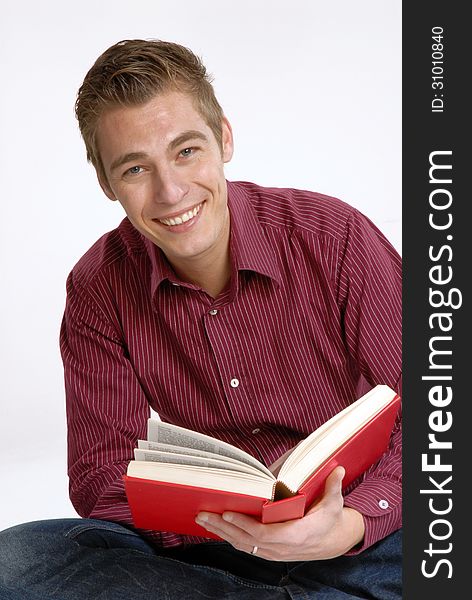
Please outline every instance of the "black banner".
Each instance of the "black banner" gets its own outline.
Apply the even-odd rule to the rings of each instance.
[[[463,3],[430,1],[403,3],[403,212],[404,306],[403,350],[404,368],[404,532],[403,545],[404,567],[404,599],[452,599],[470,596],[470,586],[466,561],[472,527],[465,508],[469,504],[470,468],[472,429],[468,408],[472,401],[472,394],[467,388],[466,374],[472,373],[470,341],[471,334],[469,280],[472,235],[468,222],[470,190],[466,195],[466,181],[470,152],[466,140],[471,129],[466,88],[469,77],[470,28]]]

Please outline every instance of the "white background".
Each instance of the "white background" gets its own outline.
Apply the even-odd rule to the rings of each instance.
[[[77,3],[55,0],[4,2],[0,18],[0,155],[1,177],[0,248],[0,528],[35,519],[75,516],[67,494],[63,378],[57,338],[65,299],[65,280],[74,263],[100,235],[116,226],[123,216],[119,204],[109,202],[98,187],[92,167],[87,162],[73,112],[76,91],[95,58],[110,45],[124,38],[159,38],[184,44],[199,54],[214,77],[215,91],[234,129],[236,148],[232,163],[227,168],[227,178],[254,181],[262,185],[302,187],[342,198],[369,216],[401,252],[401,1],[345,0],[331,2],[324,0],[208,0],[171,2],[167,0],[82,0]]]

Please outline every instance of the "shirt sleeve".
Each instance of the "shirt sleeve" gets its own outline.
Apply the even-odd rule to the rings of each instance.
[[[72,274],[68,277],[66,306],[61,328],[60,345],[64,365],[68,435],[68,459],[69,491],[72,504],[81,516],[118,522],[131,526],[132,520],[124,489],[122,477],[133,454],[137,439],[145,439],[148,419],[150,411],[148,402],[127,355],[126,347],[120,338],[119,320],[110,308],[111,300],[105,286],[91,294],[80,286]],[[140,530],[142,534],[157,545],[175,545],[184,543],[188,536]]]
[[[347,223],[343,245],[339,256],[337,285],[338,299],[343,315],[346,340],[350,355],[359,367],[363,376],[371,386],[378,384],[387,384],[401,395],[401,303],[402,293],[400,256],[374,224],[357,211],[353,211]],[[402,526],[402,439],[400,410],[392,432],[389,448],[379,461],[365,473],[361,482],[345,496],[345,506],[356,509],[363,515],[365,524],[365,536],[362,544],[351,550],[348,554],[357,554]]]

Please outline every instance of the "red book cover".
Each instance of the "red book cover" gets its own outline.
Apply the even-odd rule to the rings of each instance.
[[[239,512],[259,518],[264,523],[280,522],[302,517],[315,499],[323,493],[325,480],[331,471],[338,465],[342,465],[346,472],[343,481],[343,489],[380,458],[387,448],[400,403],[398,394],[389,404],[333,453],[300,487],[296,495],[276,501],[264,498],[200,487],[163,482],[124,475],[125,488],[134,524],[138,528],[172,532],[220,539],[195,523],[195,516],[202,511],[221,513],[228,511]]]

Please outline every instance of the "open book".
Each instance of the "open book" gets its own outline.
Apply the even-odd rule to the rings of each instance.
[[[222,512],[230,510],[258,516],[263,522],[275,522],[301,517],[310,505],[322,492],[326,478],[337,465],[342,465],[346,471],[343,483],[344,488],[377,460],[386,451],[400,402],[399,396],[386,385],[379,385],[330,419],[297,445],[285,460],[276,476],[263,464],[251,455],[232,445],[206,435],[154,419],[149,419],[147,440],[140,440],[124,477],[126,493],[136,527],[207,536],[212,535],[193,522],[199,511]]]

